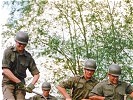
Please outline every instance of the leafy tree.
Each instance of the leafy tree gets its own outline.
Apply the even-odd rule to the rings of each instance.
[[[133,20],[132,8],[133,4],[130,0],[114,1],[105,0],[101,1],[91,0],[88,1],[84,0],[56,0],[58,1],[42,0],[18,1],[14,0],[9,2],[10,1],[5,2],[6,5],[10,5],[12,9],[11,10],[11,17],[6,25],[8,30],[4,31],[3,36],[8,38],[7,35],[11,36],[14,33],[18,31],[23,29],[28,31],[32,37],[30,41],[31,41],[29,45],[31,49],[36,49],[41,50],[41,55],[37,55],[39,56],[46,55],[52,58],[55,58],[57,63],[65,62],[64,68],[70,70],[75,75],[82,74],[82,68],[81,59],[83,60],[86,58],[94,58],[97,62],[98,68],[95,76],[101,80],[106,76],[107,69],[109,64],[113,63],[118,63],[122,66],[123,72],[121,79],[126,79],[129,75],[129,80],[133,80],[132,72],[133,72],[131,67],[133,62],[132,51],[133,53],[132,47],[133,41],[132,37],[133,29],[132,31],[133,25]]]

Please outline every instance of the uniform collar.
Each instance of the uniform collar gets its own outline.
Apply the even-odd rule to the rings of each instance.
[[[51,99],[52,98],[50,94],[48,97],[46,97],[46,99]],[[41,98],[44,98],[42,95]],[[42,94],[43,95],[43,94]]]
[[[112,84],[108,79],[107,81],[108,83],[106,84],[112,85]],[[119,80],[117,85],[119,85],[123,82],[120,81]]]
[[[95,80],[92,76],[91,79],[87,80],[85,78],[83,74],[81,77],[80,75],[81,78],[86,80],[86,81],[95,81]]]
[[[24,52],[20,55],[23,55],[28,56],[26,50],[24,48]],[[15,46],[13,49],[14,52],[17,52],[17,50]]]

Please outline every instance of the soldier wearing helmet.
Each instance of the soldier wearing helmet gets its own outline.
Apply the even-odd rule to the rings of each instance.
[[[57,98],[51,95],[50,96],[51,84],[49,82],[45,82],[43,83],[41,89],[42,87],[42,94],[40,96],[39,94],[35,95],[34,96],[29,98],[28,100],[57,100]]]
[[[124,95],[126,94],[130,94],[130,95],[133,99],[133,86],[132,88],[131,84],[119,80],[119,76],[121,75],[121,67],[117,64],[111,64],[108,69],[108,79],[106,80],[104,80],[99,83],[94,87],[89,95],[91,97],[88,99],[93,100],[124,100]]]
[[[46,91],[51,89],[51,84],[47,82],[44,82],[42,85],[42,90],[46,90]]]
[[[28,44],[28,42],[29,38],[28,33],[21,31],[17,33],[15,39],[15,41],[20,43],[23,44]]]
[[[25,100],[25,97],[26,91],[31,93],[34,88],[35,83],[38,81],[39,77],[39,72],[38,68],[37,68],[34,60],[31,55],[25,48],[28,43],[29,38],[28,33],[23,31],[20,31],[16,33],[15,40],[16,43],[15,46],[11,46],[6,49],[5,50],[3,56],[2,62],[3,78],[2,82],[3,98],[5,100]],[[31,83],[26,87],[25,86],[25,79],[27,75],[26,76],[26,71],[28,68],[29,70],[33,76],[33,79]]]
[[[93,76],[94,73],[97,67],[96,65],[96,61],[92,59],[87,59],[84,64],[83,72],[84,70],[84,72],[82,76],[76,76],[72,77],[67,80],[60,83],[57,87],[57,88],[62,95],[64,96],[65,100],[75,100],[88,99],[89,97],[89,93],[98,82]],[[71,93],[73,93],[69,95],[66,90],[67,89],[71,89]]]
[[[109,70],[108,73],[115,76],[120,76],[121,74],[121,67],[120,66],[116,64],[113,64],[109,66]]]

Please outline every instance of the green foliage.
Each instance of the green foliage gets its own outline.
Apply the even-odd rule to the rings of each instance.
[[[30,43],[35,45],[30,49],[34,49],[36,48],[41,50],[41,55],[47,55],[48,57],[55,58],[57,62],[65,62],[64,69],[69,69],[75,75],[82,74],[82,67],[81,60],[88,58],[94,58],[97,62],[98,68],[95,76],[101,80],[106,77],[107,69],[109,64],[113,63],[117,63],[121,65],[123,70],[122,79],[126,79],[129,75],[129,80],[133,80],[132,72],[133,70],[130,66],[132,66],[133,60],[132,54],[133,50],[132,43],[133,45],[133,15],[132,10],[133,4],[130,0],[126,0],[121,2],[117,1],[111,2],[108,0],[104,1],[88,0],[90,1],[82,0],[71,0],[47,1],[43,0],[33,1],[35,0],[27,1],[15,1],[15,0],[5,4],[12,4],[11,16],[12,15],[9,22],[6,25],[8,29],[2,36],[12,35],[9,33],[14,33],[19,30],[26,29],[30,33],[31,39]],[[18,13],[18,17],[13,14]],[[17,4],[19,6],[14,6]]]

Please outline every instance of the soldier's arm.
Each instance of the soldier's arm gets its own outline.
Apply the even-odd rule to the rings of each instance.
[[[3,68],[2,71],[3,69],[3,74],[7,76],[10,80],[16,83],[22,82],[7,68]]]
[[[106,100],[105,97],[96,95],[94,96],[89,97],[90,100]]]
[[[126,94],[129,94],[130,97],[133,98],[133,86],[131,84],[127,83]]]
[[[10,78],[8,79],[16,83],[22,82],[12,73],[13,72],[9,69],[11,69],[10,62],[11,64],[11,53],[10,55],[11,50],[7,49],[4,51],[2,62],[2,75],[3,73],[6,77]],[[14,57],[14,59],[15,59],[15,58]]]
[[[103,87],[102,89],[103,83],[103,82],[99,83],[92,89],[92,90],[89,94],[89,99],[92,100],[111,100],[106,97],[104,97],[103,92]]]
[[[33,77],[31,84],[35,85],[35,84],[38,80],[40,76],[40,74],[38,73],[40,73],[33,58],[31,58],[30,65],[28,68],[31,73]]]
[[[39,73],[35,75],[34,74],[32,82],[31,82],[34,86],[35,84],[38,80],[40,76]]]
[[[130,97],[132,97],[133,99],[133,92],[131,92]]]
[[[66,100],[71,100],[71,98],[67,92],[66,89],[58,85],[57,88],[61,94],[65,97]]]

